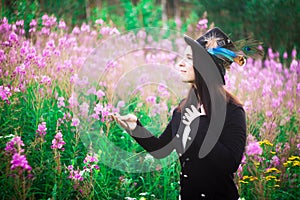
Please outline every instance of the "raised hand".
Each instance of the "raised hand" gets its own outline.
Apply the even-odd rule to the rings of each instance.
[[[191,124],[193,120],[202,115],[205,115],[205,112],[203,108],[203,105],[201,105],[201,112],[198,111],[194,105],[191,105],[191,108],[187,108],[185,109],[185,113],[184,113],[182,121],[186,126],[190,126],[190,124]]]
[[[126,129],[133,130],[136,128],[137,124],[137,117],[133,114],[129,114],[122,116],[118,113],[114,113],[112,116],[113,119],[121,126]]]

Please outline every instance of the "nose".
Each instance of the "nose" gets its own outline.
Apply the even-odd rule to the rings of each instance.
[[[180,67],[184,67],[185,66],[185,62],[183,60],[181,61],[180,61],[179,65]]]
[[[181,67],[185,67],[185,60],[183,59],[179,61],[178,66]]]

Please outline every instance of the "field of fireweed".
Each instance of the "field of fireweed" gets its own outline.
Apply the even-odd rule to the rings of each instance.
[[[30,24],[29,37],[25,37],[23,20],[10,25],[5,18],[1,20],[0,27],[1,46],[0,51],[0,144],[1,164],[0,195],[1,199],[169,199],[177,199],[179,192],[178,177],[180,166],[173,154],[167,158],[158,161],[148,154],[122,129],[110,119],[109,114],[116,111],[122,114],[135,113],[139,118],[141,123],[157,135],[165,128],[173,110],[186,93],[188,87],[179,82],[174,66],[186,46],[181,35],[171,31],[151,30],[140,29],[122,35],[115,26],[104,23],[100,18],[92,25],[83,24],[70,30],[63,21],[57,22],[56,18],[45,15],[40,22],[33,20]],[[296,49],[290,55],[284,54],[285,62],[280,62],[278,53],[269,48],[265,61],[249,59],[244,67],[233,66],[226,76],[227,88],[235,94],[243,102],[247,115],[247,144],[242,162],[235,177],[242,199],[299,199],[300,195],[300,152],[299,118],[300,106],[300,62],[296,58]],[[292,61],[287,64],[287,58]]]

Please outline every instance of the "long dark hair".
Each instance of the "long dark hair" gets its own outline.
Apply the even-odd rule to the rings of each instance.
[[[192,85],[186,98],[179,104],[178,109],[180,112],[187,106],[197,103],[203,104],[204,109],[205,109],[206,114],[210,119],[211,113],[211,100],[208,88],[203,78],[199,72],[194,68],[195,78],[194,84]],[[223,85],[219,85],[217,90],[220,90],[220,93],[225,95],[225,99],[227,103],[231,103],[239,106],[243,106],[241,102],[232,94],[223,87]],[[191,96],[194,94],[192,93],[196,94],[198,102],[191,102],[192,100]]]

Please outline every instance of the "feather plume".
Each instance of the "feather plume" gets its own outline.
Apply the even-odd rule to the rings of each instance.
[[[259,50],[259,45],[263,44],[262,43],[258,41],[251,38],[247,38],[249,39],[242,39],[234,42],[234,47],[235,47],[234,51],[239,52],[237,51],[242,51],[245,55],[245,56],[254,58],[255,59],[261,59],[264,55],[264,51],[260,49]]]
[[[207,50],[210,54],[215,56],[227,62],[229,61],[231,62],[235,62],[241,66],[244,66],[246,62],[246,60],[244,56],[242,55],[238,55],[234,52],[228,49],[220,47],[216,47],[218,48],[211,48]],[[227,59],[228,61],[225,60]]]
[[[233,52],[225,48],[219,47],[215,48],[212,48],[208,49],[208,52],[212,55],[214,55],[222,59],[222,57],[226,58],[232,62],[233,62],[233,58],[236,57],[236,54]]]

